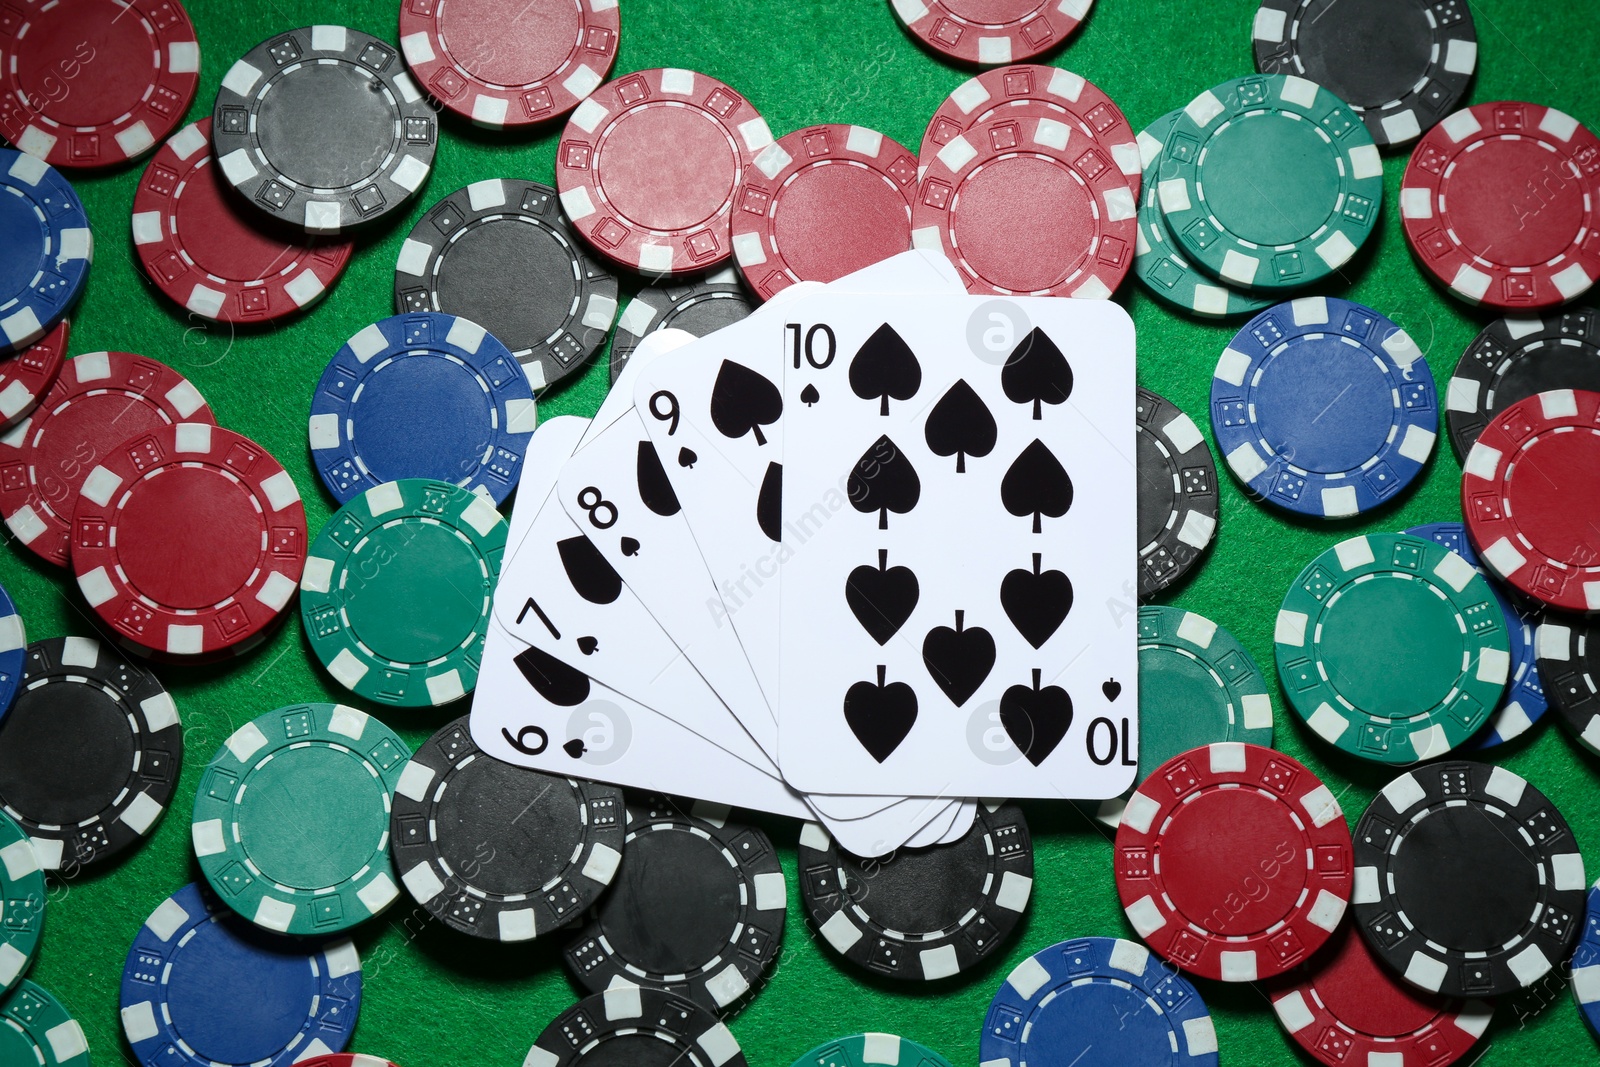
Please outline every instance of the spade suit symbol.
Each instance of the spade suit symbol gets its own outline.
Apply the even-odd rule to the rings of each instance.
[[[623,587],[621,578],[586,536],[580,535],[557,542],[558,553],[573,589],[586,601],[602,605],[611,603],[619,597]]]
[[[956,707],[962,706],[982,684],[992,669],[996,660],[996,645],[988,631],[978,627],[964,628],[964,611],[956,610],[954,628],[936,626],[926,635],[922,648],[924,664],[933,680]]]
[[[894,329],[886,323],[872,334],[852,358],[848,373],[851,390],[863,400],[879,399],[879,415],[888,416],[890,399],[905,401],[914,396],[920,387],[922,376],[920,365],[911,349]]]
[[[902,627],[914,610],[920,595],[919,584],[914,572],[905,566],[887,567],[888,549],[879,549],[877,568],[864,564],[853,569],[847,577],[845,595],[847,603],[856,619],[878,645],[882,646]]]
[[[802,390],[798,399],[808,407],[813,406],[820,401],[820,395],[814,384],[807,384]]]
[[[546,700],[561,707],[572,707],[583,703],[589,697],[591,684],[588,676],[534,646],[530,646],[514,656],[514,663],[527,682]]]
[[[854,683],[846,693],[843,703],[844,718],[855,736],[877,763],[882,763],[894,752],[909,733],[917,718],[917,701],[913,688],[902,682],[886,683],[886,666],[878,665],[876,683],[865,681]]]
[[[1059,570],[1041,571],[1041,553],[1032,553],[1032,572],[1019,568],[1008,572],[1002,581],[1000,595],[1002,607],[1015,628],[1033,648],[1038,649],[1055,633],[1069,613],[1073,603],[1073,587],[1067,576]]]
[[[1072,482],[1066,471],[1042,441],[1036,439],[1019,454],[1002,479],[1001,492],[1002,502],[1009,513],[1020,518],[1032,517],[1032,533],[1042,533],[1042,517],[1058,518],[1064,515],[1072,504],[1074,493]]]
[[[1032,686],[1016,685],[1009,687],[1001,697],[999,714],[1002,726],[1019,751],[1035,766],[1039,766],[1057,747],[1071,725],[1073,714],[1071,698],[1064,689],[1056,686],[1041,687],[1041,670],[1032,670]]]
[[[641,500],[648,509],[659,516],[668,517],[678,514],[681,507],[672,485],[653,445],[649,440],[641,440],[638,444],[636,467],[638,489]]]
[[[1032,419],[1042,420],[1042,404],[1057,405],[1064,403],[1071,395],[1074,379],[1070,365],[1056,345],[1042,329],[1034,328],[1011,353],[1002,371],[1001,383],[1006,396],[1017,404],[1032,404]]]
[[[679,452],[677,460],[680,467],[689,468],[693,468],[694,464],[698,461],[698,456],[693,450],[687,447],[682,447]]]
[[[847,494],[853,507],[863,514],[879,513],[879,530],[887,530],[887,514],[892,511],[898,514],[909,513],[916,505],[921,495],[921,482],[908,456],[885,435],[880,437],[856,462],[847,480]]]
[[[961,379],[951,386],[931,411],[925,426],[925,437],[930,450],[941,456],[956,456],[956,473],[965,473],[965,460],[968,455],[980,458],[991,454],[997,439],[997,426],[992,414],[979,396],[965,380]]]
[[[769,380],[747,367],[732,360],[725,360],[718,371],[709,405],[712,422],[718,431],[730,439],[739,439],[747,433],[752,434],[757,445],[763,445],[767,442],[761,428],[777,421],[782,415],[782,397],[780,391]]]

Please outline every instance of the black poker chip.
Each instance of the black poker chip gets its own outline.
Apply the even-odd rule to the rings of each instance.
[[[171,802],[182,761],[183,733],[175,703],[154,675],[119,656],[109,645],[93,638],[69,637],[40,640],[28,646],[21,689],[9,713],[0,722],[0,807],[32,837],[42,869],[70,874],[113,858],[142,841],[153,829]]]
[[[622,368],[646,335],[658,329],[671,328],[682,330],[698,338],[742,320],[754,310],[751,298],[740,283],[735,269],[727,268],[692,281],[645,287],[629,302],[618,319],[609,359],[610,380],[614,383]]]
[[[396,871],[414,899],[439,921],[460,932],[490,940],[523,941],[566,925],[594,903],[610,884],[621,861],[624,834],[622,791],[617,787],[549,775],[496,760],[474,745],[466,716],[441,728],[418,749],[403,771],[391,803],[391,845]]]
[[[456,190],[431,207],[414,226],[399,254],[393,283],[396,312],[435,311],[463,317],[485,328],[515,354],[537,392],[569,376],[603,345],[615,319],[618,302],[618,279],[587,252],[562,215],[556,189],[535,182],[492,178]]]
[[[1468,0],[1264,0],[1255,16],[1253,34],[1256,67],[1259,72],[1302,77],[1323,86],[1359,113],[1379,146],[1408,145],[1455,110],[1465,97],[1477,66],[1477,36]]]
[[[749,1067],[746,1058],[730,1030],[711,1012],[684,997],[624,984],[585,998],[549,1022],[525,1058],[521,1067],[575,1067],[584,1062],[596,1067]]]
[[[819,824],[807,823],[802,830],[797,860],[803,904],[822,939],[845,958],[876,975],[912,981],[942,979],[970,969],[989,957],[1012,934],[1031,897],[1034,866],[1031,836],[1020,808],[1007,802],[992,809],[980,802],[972,828],[957,842],[894,852],[889,858],[861,859],[840,848]]]
[[[1568,823],[1547,797],[1525,780],[1505,768],[1463,760],[1421,765],[1384,786],[1359,820],[1354,836],[1354,919],[1367,943],[1386,964],[1417,988],[1452,997],[1491,997],[1529,987],[1566,960],[1583,925],[1587,884],[1583,861]]]
[[[1600,391],[1600,311],[1587,307],[1569,309],[1545,318],[1501,318],[1490,323],[1463,352],[1449,383],[1446,402],[1448,431],[1458,455],[1465,458],[1482,431],[1499,411],[1538,393],[1566,389]]]
[[[1535,637],[1538,672],[1546,698],[1557,713],[1558,720],[1587,751],[1600,756],[1600,623],[1572,616],[1558,616],[1551,614],[1541,623]]]
[[[568,967],[585,989],[600,993],[619,980],[687,998],[711,1011],[720,1011],[744,996],[777,959],[783,934],[787,896],[784,878],[772,843],[759,828],[725,820],[725,809],[699,804],[688,815],[663,798],[653,797],[627,804],[627,832],[621,865],[610,889],[564,954]]]
[[[1178,582],[1196,567],[1215,536],[1220,504],[1217,474],[1212,452],[1197,424],[1173,404],[1147,389],[1137,390],[1138,537],[1140,546],[1139,596],[1146,599]]]

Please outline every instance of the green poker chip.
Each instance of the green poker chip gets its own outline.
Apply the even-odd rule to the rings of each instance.
[[[389,706],[420,707],[445,704],[461,698],[475,687],[508,527],[490,499],[449,483],[425,479],[405,479],[377,485],[347,502],[329,521],[311,546],[301,582],[301,611],[312,649],[336,681],[361,697]]]
[[[836,1038],[818,1046],[796,1060],[792,1067],[950,1067],[948,1061],[937,1053],[911,1040],[891,1034],[869,1032]]]
[[[1178,115],[1166,144],[1158,197],[1169,230],[1182,254],[1228,285],[1275,292],[1308,286],[1340,269],[1351,260],[1375,229],[1383,194],[1382,162],[1378,149],[1360,116],[1327,90],[1302,77],[1262,74],[1232,80],[1198,96]]]
[[[9,817],[0,811],[0,992],[14,988],[31,964],[37,950],[42,929],[46,901],[44,876],[30,837]],[[13,1062],[0,1056],[0,1064]]]
[[[1510,644],[1503,614],[1484,576],[1458,554],[1430,540],[1398,533],[1349,538],[1313,560],[1291,585],[1278,614],[1275,631],[1277,668],[1291,706],[1315,733],[1344,752],[1378,763],[1403,764],[1439,757],[1466,741],[1489,719],[1503,696],[1510,672]]]
[[[1139,779],[1182,752],[1220,742],[1243,742],[1271,748],[1273,736],[1273,709],[1266,682],[1255,661],[1232,634],[1204,616],[1169,606],[1147,606],[1139,608]],[[1117,828],[1130,790],[1123,796],[1100,803],[1095,818],[1108,827]]]
[[[50,993],[33,982],[24,980],[0,1004],[0,1066],[17,1067],[88,1067],[90,1060],[86,1038],[80,1025]]]
[[[192,840],[202,872],[219,897],[241,915],[265,929],[297,935],[326,935],[346,930],[386,909],[398,896],[389,839],[391,800],[411,753],[403,741],[380,721],[354,708],[329,702],[284,707],[256,718],[229,737],[206,768],[195,803]]]

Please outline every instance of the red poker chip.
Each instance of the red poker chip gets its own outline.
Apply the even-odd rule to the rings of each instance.
[[[1109,298],[1131,268],[1137,244],[1137,198],[1106,147],[1083,125],[1064,123],[1050,117],[1004,117],[980,123],[951,139],[924,163],[926,170],[913,212],[913,243],[920,248],[941,251],[958,267],[971,293]]]
[[[1526,595],[1557,609],[1578,612],[1600,612],[1600,393],[1578,390],[1554,390],[1527,397],[1495,414],[1463,462],[1462,506],[1469,535],[1483,563],[1497,576]]]
[[[83,479],[102,457],[129,438],[176,422],[214,422],[214,417],[199,391],[182,375],[152,358],[121,352],[85,353],[64,362],[56,382],[31,414],[0,439],[0,514],[15,537],[46,561],[64,566],[68,564],[70,520]]]
[[[1588,291],[1600,274],[1600,139],[1576,120],[1556,110],[1518,101],[1478,104],[1447,117],[1424,136],[1413,153],[1402,181],[1401,208],[1405,234],[1415,255],[1427,271],[1463,300],[1504,310],[1523,311],[1558,306]]]
[[[240,201],[220,173],[210,147],[210,116],[183,128],[165,143],[146,168],[135,193],[132,220],[133,242],[148,276],[158,289],[188,311],[210,320],[234,323],[272,321],[318,301],[343,271],[354,249],[353,242],[318,240],[301,231],[278,227]]]
[[[1168,760],[1147,777],[1129,799],[1116,836],[1115,876],[1119,895],[1131,923],[1152,950],[1187,971],[1216,980],[1242,982],[1274,977],[1307,960],[1337,929],[1347,909],[1353,880],[1353,846],[1349,829],[1335,796],[1311,771],[1285,754],[1260,746],[1229,741],[1198,747]]]
[[[195,96],[201,57],[193,25],[180,0],[17,0],[0,19],[0,133],[17,148],[60,168],[88,168],[114,165],[151,151],[177,127]]]
[[[1136,134],[1118,106],[1102,90],[1081,76],[1060,68],[1029,64],[1020,64],[983,72],[963,83],[936,110],[924,134],[920,150],[921,159],[930,160],[946,143],[977,124],[998,117],[1052,117],[1069,124],[1081,124],[1106,146],[1138,199],[1142,185],[1142,161]]]
[[[730,220],[736,193],[757,154],[774,142],[765,121],[747,101],[728,86],[705,75],[682,69],[652,69],[626,75],[605,85],[577,106],[566,126],[557,150],[556,177],[563,208],[575,229],[603,256],[629,269],[655,276],[706,270],[730,256]]]
[[[487,128],[518,127],[545,121],[567,113],[603,83],[615,60],[620,28],[619,0],[532,0],[519,5],[513,18],[500,0],[405,0],[399,14],[400,44],[407,63],[422,88],[451,111]]]
[[[33,411],[44,394],[57,379],[65,358],[70,329],[69,321],[63,320],[50,332],[28,348],[0,360],[0,431],[8,430]]]
[[[1093,0],[890,0],[898,17],[918,39],[942,54],[961,61],[985,65],[1002,65],[1017,62],[1057,47],[1078,28],[1093,6]]]
[[[858,126],[828,124],[788,133],[757,155],[738,192],[731,227],[734,256],[748,284],[763,300],[800,281],[830,282],[911,248],[911,204],[917,184],[917,161],[904,147],[878,132]]]
[[[330,1053],[303,1059],[297,1062],[295,1067],[397,1067],[393,1063],[382,1058],[369,1055],[345,1053]]]
[[[1318,956],[1270,994],[1280,1024],[1293,1040],[1313,1056],[1328,1064],[1392,1064],[1396,1067],[1448,1067],[1462,1059],[1483,1034],[1493,1016],[1493,1004],[1474,1000],[1461,1001],[1428,994],[1400,979],[1374,957],[1361,936],[1345,924]]]
[[[272,625],[294,597],[306,558],[307,532],[304,508],[292,478],[264,448],[240,434],[206,423],[177,423],[132,436],[108,452],[83,480],[72,520],[72,566],[85,600],[122,641],[174,656],[205,657],[248,641]]]

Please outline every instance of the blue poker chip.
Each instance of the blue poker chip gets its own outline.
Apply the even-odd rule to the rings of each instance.
[[[1510,680],[1504,697],[1485,728],[1460,747],[1459,751],[1490,748],[1524,734],[1544,715],[1548,707],[1537,665],[1535,634],[1541,621],[1538,613],[1523,613],[1504,595],[1496,582],[1490,579],[1489,586],[1504,615],[1510,642]],[[1401,532],[1431,540],[1456,552],[1486,577],[1491,577],[1481,564],[1462,523],[1445,522],[1422,525]]]
[[[1600,882],[1597,882],[1587,893],[1583,935],[1573,955],[1571,963],[1571,988],[1580,1012],[1591,1030],[1600,1037]]]
[[[1284,510],[1313,517],[1342,518],[1367,512],[1393,499],[1418,476],[1434,448],[1438,430],[1438,401],[1432,374],[1420,348],[1401,327],[1371,309],[1337,298],[1309,297],[1278,305],[1253,318],[1235,337],[1217,363],[1211,390],[1211,414],[1217,445],[1236,477],[1255,495]]]
[[[1117,1063],[1118,1067],[1165,1067],[1179,1062],[1187,1067],[1217,1067],[1218,1043],[1210,1014],[1196,987],[1142,945],[1118,938],[1090,937],[1061,942],[1036,954],[1016,966],[994,996],[980,1036],[979,1061],[986,1067],[1021,1067],[1025,1064]]]
[[[349,940],[325,942],[279,936],[254,928],[194,882],[160,903],[141,927],[126,958],[120,991],[121,1023],[136,1060],[147,1067],[214,1067],[220,1065],[283,1067],[310,1057],[344,1050],[356,1022],[363,990],[358,952]]]
[[[5,194],[0,197],[0,309],[0,355],[29,346],[60,322],[78,299],[87,278],[94,247],[88,217],[74,189],[58,171],[34,156],[0,147],[0,186]]]
[[[504,344],[470,320],[434,311],[395,315],[363,329],[342,346],[324,370],[313,397],[309,426],[310,449],[321,479],[341,505],[380,483],[420,477],[447,482],[487,494],[498,506],[516,485],[536,420],[535,398],[525,371]]]
[[[27,641],[24,623],[7,591],[0,585],[0,717],[8,711],[21,687],[27,655]]]

